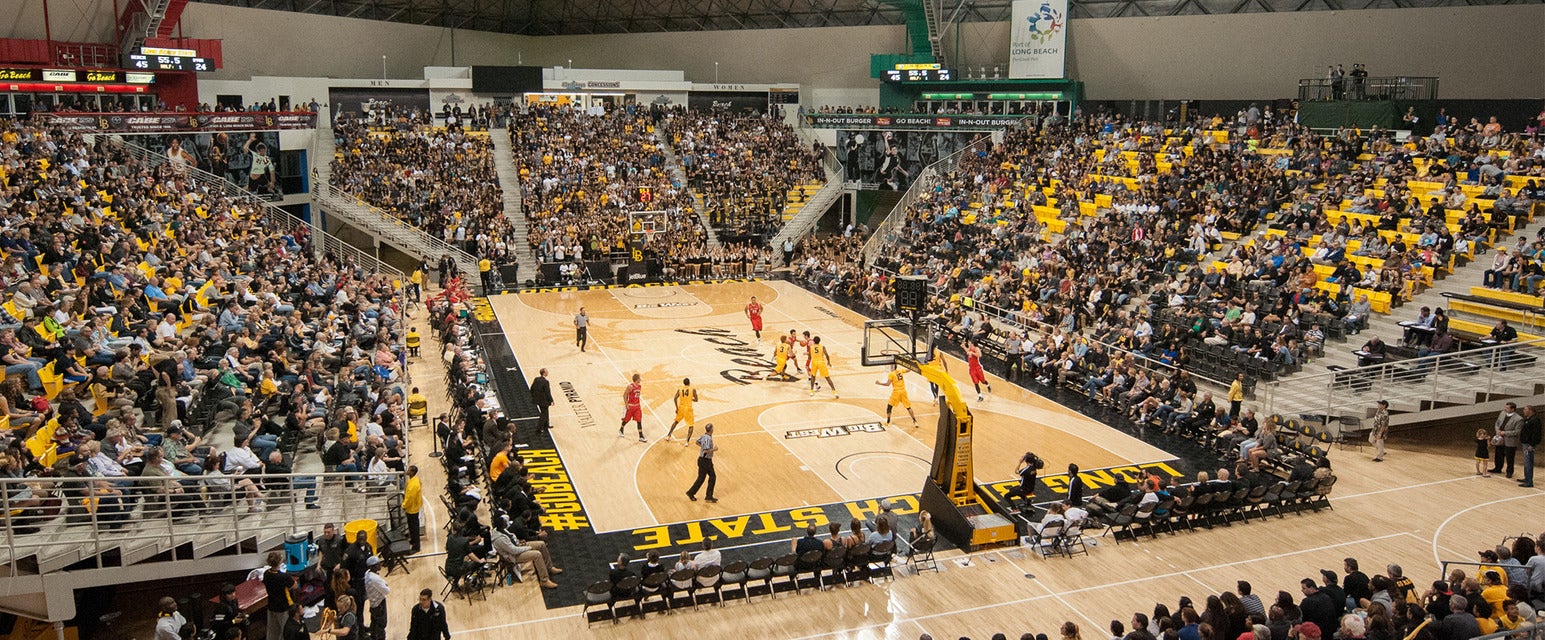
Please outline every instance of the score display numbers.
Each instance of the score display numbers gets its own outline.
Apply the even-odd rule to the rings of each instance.
[[[184,71],[205,72],[214,71],[214,64],[207,58],[156,55],[130,54],[126,56],[125,67],[131,69],[153,71]]]
[[[952,72],[948,69],[894,69],[885,71],[885,80],[892,82],[944,81],[953,81]]]

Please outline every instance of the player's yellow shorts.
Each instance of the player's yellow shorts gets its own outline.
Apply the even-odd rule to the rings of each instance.
[[[824,363],[812,363],[809,369],[811,377],[830,377],[828,366]]]
[[[775,373],[780,374],[784,374],[788,361],[787,357],[778,357],[776,360],[775,369]]]
[[[691,408],[684,410],[677,410],[674,419],[676,421],[682,422],[690,426],[695,424],[694,419],[694,412]]]
[[[897,393],[893,392],[890,396],[887,402],[888,405],[894,407],[902,407],[907,409],[911,409],[910,400],[907,394],[903,393]]]

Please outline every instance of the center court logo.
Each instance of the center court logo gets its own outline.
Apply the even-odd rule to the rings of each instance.
[[[1062,13],[1053,9],[1049,3],[1042,3],[1038,9],[1026,18],[1027,22],[1027,33],[1028,37],[1038,43],[1048,43],[1060,31],[1064,28],[1065,22]]]
[[[785,439],[794,439],[812,437],[825,438],[846,436],[855,433],[877,433],[886,431],[884,427],[880,422],[869,422],[865,423],[815,429],[792,430],[785,433]]]
[[[633,305],[635,309],[673,308],[694,306],[698,303],[689,301],[679,301],[675,302],[647,303]]]

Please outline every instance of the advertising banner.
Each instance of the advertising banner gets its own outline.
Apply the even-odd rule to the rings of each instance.
[[[1021,115],[910,115],[859,114],[820,114],[806,113],[805,118],[807,126],[830,128],[899,129],[924,129],[996,130],[1013,126],[1027,116]]]
[[[256,112],[226,113],[174,113],[150,114],[130,113],[74,113],[51,115],[51,121],[59,125],[79,127],[114,133],[154,133],[208,131],[265,131],[316,128],[316,113],[278,113]]]
[[[688,104],[691,109],[698,110],[722,109],[737,113],[751,112],[756,113],[766,113],[769,103],[769,94],[764,91],[749,91],[743,92],[721,91],[694,91],[688,94]]]
[[[978,132],[956,131],[837,131],[837,150],[844,163],[845,180],[878,184],[882,190],[906,190],[923,168],[953,154],[973,142],[976,138],[987,134]]]
[[[1013,79],[1048,79],[1065,77],[1065,62],[1068,4],[1067,0],[1015,0],[1013,4],[1011,28],[1009,77]]]
[[[167,156],[174,162],[198,168],[221,176],[253,193],[269,196],[281,196],[276,163],[280,149],[279,133],[271,131],[232,135],[225,132],[135,136],[134,143]]]

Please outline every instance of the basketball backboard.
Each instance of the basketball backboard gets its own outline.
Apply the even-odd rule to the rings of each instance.
[[[932,350],[934,334],[931,321],[927,319],[912,320],[905,318],[866,321],[864,325],[864,336],[861,363],[865,366],[883,366],[895,363],[897,355],[905,355],[922,362],[928,361]]]

